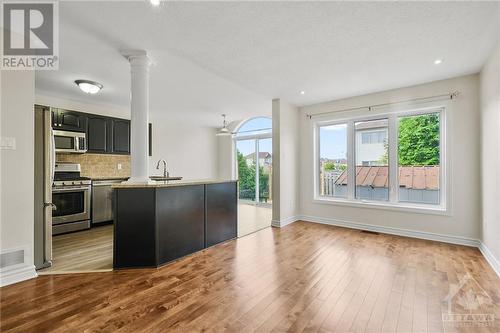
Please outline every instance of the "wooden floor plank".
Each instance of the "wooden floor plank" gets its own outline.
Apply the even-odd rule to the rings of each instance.
[[[459,332],[472,330],[443,324],[442,314],[448,312],[448,305],[443,302],[454,286],[468,276],[474,293],[486,293],[491,301],[480,306],[480,311],[490,312],[500,319],[500,281],[477,249],[460,246],[382,234],[376,235],[348,229],[304,222],[297,222],[283,229],[268,228],[238,239],[215,246],[157,269],[127,270],[82,274],[47,275],[0,289],[0,332],[264,332]],[[474,328],[474,332],[499,332],[498,318],[492,327]],[[454,312],[466,310],[462,302],[452,298],[450,305]],[[107,248],[93,242],[97,249]]]

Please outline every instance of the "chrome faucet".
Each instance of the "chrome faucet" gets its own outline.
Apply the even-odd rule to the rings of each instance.
[[[164,159],[160,159],[157,163],[156,169],[159,170],[160,168],[160,164],[163,163],[163,176],[164,178],[168,178],[169,176],[169,172],[167,170],[167,163]]]

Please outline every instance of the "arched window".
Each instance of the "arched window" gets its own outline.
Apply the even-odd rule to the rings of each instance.
[[[247,120],[243,123],[238,129],[236,133],[236,137],[253,136],[264,135],[269,134],[267,135],[272,135],[272,119],[267,117],[258,117]]]
[[[248,120],[242,124],[237,129],[235,137],[236,155],[235,168],[240,182],[239,187],[239,196],[240,200],[256,204],[270,204],[272,200],[272,119],[265,117],[256,117]]]

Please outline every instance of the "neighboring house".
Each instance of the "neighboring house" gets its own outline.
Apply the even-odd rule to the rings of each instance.
[[[267,152],[259,152],[259,165],[265,167],[269,167],[272,163],[272,157],[271,153]],[[245,159],[248,166],[251,166],[255,164],[255,153],[252,153],[245,156]]]
[[[439,204],[439,166],[405,166],[399,168],[399,200],[417,203],[435,204]],[[374,167],[358,166],[356,170],[356,195],[358,199],[375,200],[384,200],[388,198],[389,183],[388,170],[388,166],[378,166]],[[347,171],[343,171],[338,177],[329,177],[328,173],[324,174],[325,179],[323,187],[323,195],[333,195],[341,197],[347,195]]]
[[[384,165],[381,161],[386,153],[386,145],[388,137],[387,120],[379,120],[375,121],[369,121],[356,124],[356,166],[375,166]]]

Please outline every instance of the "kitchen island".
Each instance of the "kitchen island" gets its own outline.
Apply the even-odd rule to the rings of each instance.
[[[158,182],[150,184],[129,184],[125,183],[113,185],[115,221],[114,230],[113,268],[117,269],[137,267],[157,267],[176,259],[219,243],[237,237],[237,182],[224,180],[205,180],[203,181],[174,181]]]

